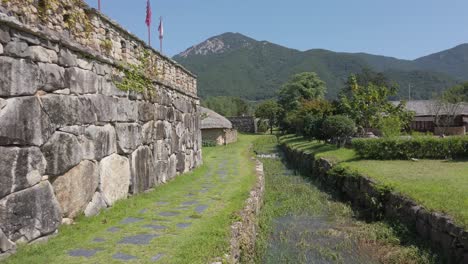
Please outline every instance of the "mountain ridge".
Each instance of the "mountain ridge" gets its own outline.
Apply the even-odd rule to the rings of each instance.
[[[327,83],[328,89],[327,97],[331,99],[335,98],[349,75],[353,73],[357,73],[366,68],[383,73],[402,87],[410,84],[414,87],[413,91],[415,99],[428,99],[435,93],[439,92],[463,80],[468,80],[468,73],[459,68],[466,64],[464,69],[468,69],[468,44],[463,44],[451,49],[432,54],[413,60],[407,60],[381,55],[375,55],[363,52],[355,53],[330,51],[325,49],[312,49],[304,51],[289,48],[263,40],[259,41],[239,33],[229,32],[212,37],[201,43],[191,47],[173,58],[184,66],[198,75],[200,96],[204,98],[211,96],[220,96],[224,95],[240,97],[251,100],[261,100],[274,97],[281,84],[288,80],[290,75],[305,71],[315,71]],[[407,96],[407,92],[403,87],[399,93],[400,97]]]

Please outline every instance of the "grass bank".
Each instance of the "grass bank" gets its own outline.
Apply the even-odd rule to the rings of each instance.
[[[117,253],[135,257],[134,263],[154,263],[152,259],[159,255],[162,263],[207,263],[227,253],[229,248],[230,226],[238,218],[235,213],[242,209],[251,189],[256,181],[254,163],[251,159],[250,147],[256,136],[240,135],[237,143],[230,145],[203,149],[204,165],[191,173],[181,175],[172,181],[149,192],[120,201],[111,208],[92,218],[79,217],[74,225],[61,227],[58,235],[46,244],[30,245],[20,247],[17,254],[6,260],[7,264],[40,263],[57,264],[90,263],[122,263],[115,257]],[[128,236],[147,234],[156,236],[147,245],[134,245],[120,242]],[[78,250],[96,250],[92,257],[71,257],[69,251]],[[170,217],[162,216],[162,212],[172,212],[177,214]],[[152,230],[148,225],[166,227],[160,230]],[[134,222],[124,223],[128,218],[138,219]],[[116,228],[118,232],[109,232],[109,228]],[[206,208],[201,212],[200,208]]]
[[[315,155],[316,158],[325,158],[346,167],[356,171],[360,174],[376,180],[379,183],[390,187],[394,190],[410,198],[432,211],[442,212],[451,216],[457,224],[468,228],[468,182],[468,160],[455,160],[451,161],[439,160],[422,160],[414,161],[392,160],[384,161],[360,159],[354,150],[345,148],[339,149],[332,145],[322,143],[315,141],[307,141],[303,137],[289,136],[280,137],[281,143],[286,144],[295,149],[300,150]]]
[[[320,184],[287,168],[282,159],[263,158],[265,174],[265,203],[259,218],[260,231],[257,240],[257,263],[396,263],[400,264],[437,263],[437,259],[426,250],[413,245],[413,237],[406,229],[393,223],[382,222],[366,223],[356,219],[353,211],[349,205],[335,200],[332,196],[320,189]],[[266,154],[276,152],[278,144],[276,137],[264,136],[255,141],[254,150],[259,153]],[[308,151],[316,151],[320,149],[325,153],[336,151],[328,146],[313,146]],[[306,149],[309,143],[297,141],[299,147]]]

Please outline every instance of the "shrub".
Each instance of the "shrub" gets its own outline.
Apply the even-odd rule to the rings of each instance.
[[[423,159],[435,159],[458,158],[464,158],[468,157],[468,137],[450,137],[446,138],[428,137],[398,138],[363,139],[355,139],[351,142],[356,151],[362,158],[386,160],[389,159],[410,159],[414,158]]]
[[[203,140],[202,143],[202,147],[213,147],[217,146],[217,142],[213,140]]]
[[[268,121],[264,120],[260,120],[262,119],[258,120],[257,125],[257,132],[262,133],[264,133],[268,131]]]
[[[395,137],[400,136],[403,127],[403,123],[398,116],[388,116],[380,120],[379,124],[379,128],[381,132],[384,137]]]
[[[356,133],[356,126],[353,120],[345,116],[339,115],[328,117],[323,121],[322,130],[323,134],[326,139],[329,139],[336,143],[339,147],[343,145],[348,138],[352,136]]]
[[[320,117],[315,115],[309,114],[304,117],[303,126],[303,136],[307,138],[320,140],[323,139],[322,127],[323,125],[323,119]]]

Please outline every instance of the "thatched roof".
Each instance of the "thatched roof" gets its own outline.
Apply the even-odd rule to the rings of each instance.
[[[434,111],[434,107],[435,101],[431,100],[414,100],[406,102],[406,109],[409,111],[415,112],[415,116],[432,116]],[[463,107],[464,108],[461,112],[461,114],[466,115],[468,115],[468,105],[466,102]],[[398,105],[400,102],[395,101],[391,102],[395,105]]]
[[[222,128],[231,129],[232,127],[232,123],[227,119],[221,115],[209,109],[202,107],[201,108],[201,129],[207,129]]]

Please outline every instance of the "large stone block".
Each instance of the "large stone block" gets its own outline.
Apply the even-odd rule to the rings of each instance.
[[[98,166],[95,162],[84,160],[80,164],[73,168],[63,175],[56,178],[52,183],[56,197],[61,207],[63,216],[65,218],[74,218],[84,211],[86,207],[91,200],[98,187],[99,181],[99,170]]]
[[[0,253],[6,252],[12,250],[14,250],[16,247],[16,245],[10,240],[8,238],[0,228]]]
[[[100,188],[102,196],[105,201],[107,205],[111,206],[118,200],[126,198],[128,194],[129,190],[131,176],[130,171],[130,164],[128,159],[116,154],[110,156],[103,159],[100,163]]]
[[[73,67],[77,66],[77,56],[70,52],[69,50],[65,49],[61,49],[59,53],[59,64],[66,67]]]
[[[185,153],[181,152],[180,151],[177,155],[177,167],[176,165],[177,172],[182,173],[185,171],[185,164],[186,162],[185,157]]]
[[[4,51],[6,54],[11,55],[15,57],[24,57],[24,55],[27,49],[28,49],[28,45],[26,42],[22,41],[15,40],[6,44]]]
[[[157,140],[163,140],[167,138],[168,136],[168,134],[166,132],[166,128],[164,122],[165,121],[157,121],[155,125],[156,129],[156,133],[155,138]]]
[[[156,134],[156,132],[155,121],[151,121],[146,123],[142,126],[142,138],[143,144],[148,145],[149,145],[155,142]]]
[[[158,140],[154,145],[154,153],[153,155],[156,160],[161,161],[166,161],[168,160],[170,155],[171,155],[170,147],[172,147],[166,141],[162,140]]]
[[[115,123],[115,127],[117,135],[117,142],[119,153],[123,153],[127,154],[131,153],[135,150],[141,145],[143,141],[142,134],[142,128],[139,124],[133,123]]]
[[[117,153],[117,138],[115,130],[113,126],[109,124],[103,126],[96,126],[92,125],[86,128],[83,134],[81,134],[78,138],[82,146],[83,152],[83,158],[91,160],[100,160],[105,157],[115,153]]]
[[[101,193],[100,192],[96,192],[93,196],[93,197],[91,201],[87,206],[84,212],[85,214],[85,216],[89,217],[97,215],[103,209],[107,207],[106,203]]]
[[[34,95],[41,86],[41,76],[39,68],[36,64],[30,62],[24,59],[18,59],[7,57],[0,57],[0,96],[6,97],[17,96],[30,95]]]
[[[0,227],[9,239],[15,242],[27,242],[52,233],[57,229],[61,222],[61,214],[60,207],[53,193],[52,187],[47,180],[25,190],[11,194],[0,201]]]
[[[45,47],[39,46],[30,46],[25,50],[24,54],[24,58],[25,57],[32,60],[37,62],[50,63],[57,63],[58,61],[58,57],[56,52],[52,50],[44,48]]]
[[[163,183],[167,182],[168,177],[169,161],[164,161],[158,160],[160,161],[157,161],[155,166],[156,170],[156,175],[157,183]]]
[[[55,132],[50,139],[41,149],[47,162],[46,174],[54,176],[61,175],[80,163],[83,157],[83,153],[80,144],[78,140],[74,135],[67,133],[59,132]]]
[[[144,101],[138,103],[139,121],[143,122],[147,122],[151,121],[155,119],[156,112],[156,108],[154,104],[148,102],[144,102]]]
[[[177,156],[176,154],[172,154],[169,159],[169,164],[167,178],[169,179],[173,179],[177,174]]]
[[[42,90],[50,92],[51,91],[59,90],[65,88],[65,69],[55,64],[42,63],[38,63],[41,74],[41,79],[42,87],[41,85]]]
[[[92,101],[87,96],[77,96],[61,95],[49,94],[40,98],[43,104],[43,108],[52,123],[57,127],[61,127],[77,125],[92,124],[96,123],[95,107]]]
[[[146,191],[152,187],[157,183],[155,165],[154,160],[151,149],[146,146],[142,146],[132,153],[131,158],[131,166],[132,184],[131,189],[134,194]]]
[[[65,78],[67,86],[73,94],[94,94],[98,91],[99,85],[98,80],[98,76],[94,72],[86,70],[81,69],[77,67],[73,67],[71,68],[67,68],[65,72]]]
[[[11,39],[10,36],[9,32],[7,28],[0,27],[0,43],[6,44],[6,43],[10,42]]]
[[[15,147],[0,147],[0,199],[9,194],[15,192],[31,187],[39,183],[45,171],[46,162],[38,147],[21,148]]]
[[[6,100],[6,105],[0,111],[0,145],[28,145],[41,146],[50,136],[54,130],[47,115],[42,109],[38,98],[34,97],[20,97]]]

